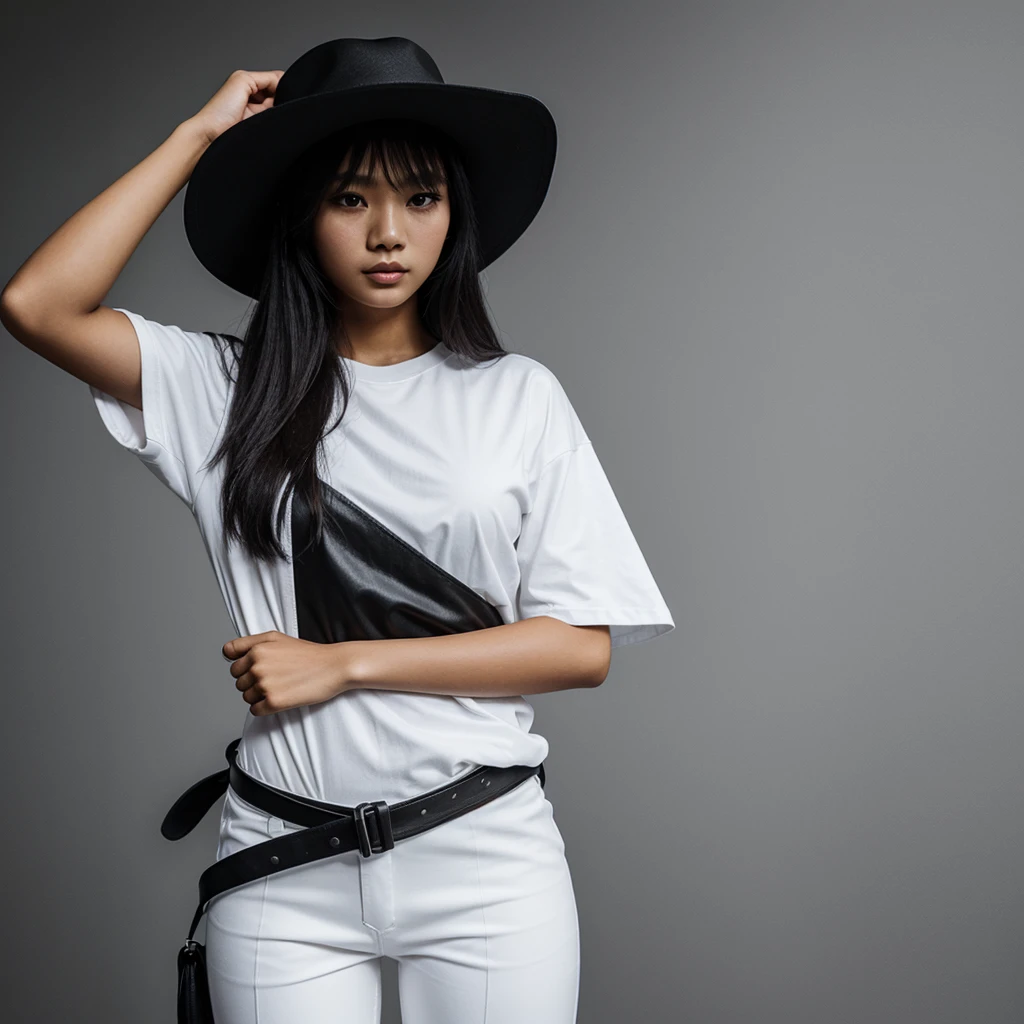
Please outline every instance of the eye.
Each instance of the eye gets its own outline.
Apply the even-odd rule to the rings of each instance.
[[[352,192],[343,192],[332,196],[329,201],[334,205],[344,208],[351,209],[356,208],[363,199],[362,195]],[[413,209],[427,209],[438,204],[443,197],[439,193],[423,192],[413,196],[410,201],[415,204]],[[425,199],[433,200],[428,204],[416,203],[416,200]],[[350,205],[344,201],[353,198],[357,203]]]

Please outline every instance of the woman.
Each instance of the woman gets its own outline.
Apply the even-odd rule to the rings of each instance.
[[[271,868],[209,901],[206,938],[209,992],[217,1024],[376,1023],[380,1012],[380,957],[396,959],[405,1024],[568,1024],[576,1019],[580,964],[576,906],[564,845],[542,786],[547,740],[534,733],[528,694],[601,684],[607,675],[612,647],[657,636],[675,625],[583,428],[560,382],[540,361],[504,350],[486,313],[477,273],[521,236],[543,202],[554,160],[554,126],[540,101],[521,95],[445,84],[428,54],[409,40],[393,38],[322,43],[282,72],[234,72],[211,100],[145,159],[69,219],[23,264],[2,295],[3,323],[24,344],[87,383],[107,431],[188,505],[196,519],[237,633],[222,649],[248,713],[222,810],[217,862],[259,854],[258,844],[312,831],[287,814],[313,804],[329,819],[359,806],[373,811],[359,847]],[[186,181],[185,224],[196,256],[221,280],[259,301],[243,338],[190,331],[100,304],[143,236]],[[388,813],[450,798],[451,808],[387,837]]]

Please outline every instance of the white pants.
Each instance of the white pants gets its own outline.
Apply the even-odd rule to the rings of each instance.
[[[575,1024],[578,1001],[579,939],[576,903],[562,838],[538,777],[534,776],[486,804],[365,859],[356,849],[247,883],[212,899],[207,908],[205,945],[215,1024],[379,1024],[381,1011],[380,957],[396,959],[403,1024]],[[301,828],[260,811],[228,788],[222,815],[218,859],[246,846]]]

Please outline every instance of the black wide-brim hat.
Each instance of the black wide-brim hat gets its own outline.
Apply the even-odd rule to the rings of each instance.
[[[547,106],[532,96],[487,88],[445,83],[433,59],[421,46],[401,36],[374,39],[346,38],[323,42],[296,59],[279,79],[271,107],[240,121],[215,138],[198,160],[187,186],[184,201],[184,224],[189,244],[204,267],[229,287],[257,299],[270,245],[273,192],[291,164],[311,146],[340,129],[379,118],[400,118],[422,122],[443,132],[458,146],[470,184],[478,226],[482,269],[504,253],[525,231],[543,204],[552,176],[556,150],[556,127]]]

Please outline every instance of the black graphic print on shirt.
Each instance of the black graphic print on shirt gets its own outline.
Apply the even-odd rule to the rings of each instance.
[[[291,535],[298,633],[301,638],[322,643],[358,640],[444,635],[500,625],[505,621],[497,609],[463,582],[436,564],[357,504],[321,479],[320,484],[324,509],[324,527],[321,542],[315,542],[312,513],[303,495],[297,489],[292,498]]]

